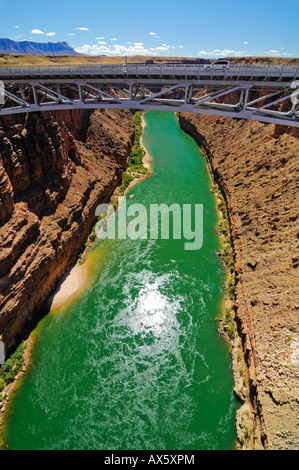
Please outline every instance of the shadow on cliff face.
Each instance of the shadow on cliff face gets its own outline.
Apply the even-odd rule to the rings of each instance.
[[[1,137],[0,142],[0,151],[2,167],[2,172],[8,176],[8,184],[10,192],[13,196],[14,203],[23,202],[27,203],[30,210],[40,216],[47,211],[55,209],[60,201],[65,195],[70,184],[71,177],[76,165],[81,163],[81,158],[73,137],[64,124],[59,125],[50,114],[35,113],[27,116],[14,116],[14,125],[11,117],[7,120],[3,117],[0,122]],[[6,219],[9,214],[5,214],[1,222]],[[11,213],[14,207],[10,207]]]

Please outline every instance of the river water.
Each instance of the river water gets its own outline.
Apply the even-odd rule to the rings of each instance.
[[[85,290],[73,301],[45,317],[37,327],[32,365],[24,377],[10,404],[5,431],[6,444],[11,449],[138,449],[161,450],[232,449],[235,442],[235,415],[238,404],[234,396],[230,354],[224,340],[218,335],[216,318],[219,314],[223,299],[224,273],[217,257],[220,242],[216,231],[217,211],[205,160],[194,140],[180,129],[176,117],[170,112],[151,111],[144,114],[147,124],[144,134],[144,142],[153,159],[153,176],[134,186],[130,192],[135,197],[126,200],[128,206],[138,203],[147,207],[151,204],[203,204],[203,244],[200,250],[185,250],[184,239],[131,239],[99,240],[91,255],[92,268],[89,282]]]

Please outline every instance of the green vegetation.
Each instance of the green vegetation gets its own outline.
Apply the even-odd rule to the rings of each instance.
[[[218,188],[217,194],[218,200],[219,198],[218,207],[219,209],[222,214],[224,220],[228,221],[228,216],[227,209],[226,205],[225,200],[222,195],[221,191]]]
[[[143,111],[138,111],[140,112],[136,112],[133,118],[135,125],[135,138],[128,164],[127,172],[137,172],[143,174],[147,173],[147,169],[143,166],[143,160],[145,153],[144,149],[141,146],[140,139],[143,131],[142,124],[142,117]]]
[[[226,309],[223,318],[223,322],[226,327],[226,332],[231,340],[235,339],[236,335],[236,327],[234,319],[233,303],[235,296],[235,264],[231,240],[229,220],[227,208],[225,200],[220,190],[214,182],[213,191],[216,197],[218,209],[221,215],[221,218],[218,224],[218,229],[223,241],[223,246],[218,252],[223,266],[227,273],[227,293],[232,305],[231,307]]]
[[[241,415],[240,422],[241,434],[240,438],[240,442],[242,446],[248,446],[250,442],[249,442],[253,431],[252,426],[251,418],[248,409],[245,409]]]
[[[4,364],[0,368],[0,402],[4,399],[2,393],[4,389],[9,383],[13,382],[16,376],[23,366],[24,360],[23,356],[25,345],[23,341],[16,350]]]
[[[107,212],[105,211],[104,213],[97,218],[97,221],[92,230],[85,244],[85,249],[92,245],[96,240],[97,236],[96,237],[96,232],[99,228],[100,230],[99,223],[99,222],[103,221],[102,224],[103,227],[106,224],[104,220],[106,217],[107,216]],[[79,256],[79,260],[82,256],[82,252]],[[112,203],[111,205],[114,207],[114,206]]]
[[[233,276],[232,275],[229,279],[228,285],[228,289],[230,298],[233,302],[234,299],[235,289],[235,280]]]
[[[119,189],[118,193],[120,196],[124,194],[125,190],[126,190],[130,183],[134,178],[131,174],[127,172],[123,172],[123,178],[122,183]]]
[[[92,230],[92,231],[89,236],[85,244],[85,249],[92,243],[96,240],[96,235],[95,231],[96,229],[96,225],[95,225]],[[81,255],[80,253],[79,258],[81,258],[82,254]]]
[[[122,183],[119,189],[118,194],[119,196],[123,195],[131,182],[135,177],[139,177],[147,173],[147,168],[145,168],[143,164],[143,160],[145,153],[144,149],[141,146],[140,139],[143,131],[142,124],[142,115],[144,111],[139,111],[134,114],[133,118],[135,125],[135,137],[127,168],[127,169],[123,174]]]
[[[235,279],[235,265],[230,230],[229,219],[226,202],[219,188],[214,184],[213,191],[215,194],[219,211],[221,215],[221,218],[218,225],[218,229],[223,241],[223,248],[219,252],[222,263],[227,273],[227,290],[228,296],[232,304],[232,306],[225,311],[223,322],[227,326],[226,330],[228,335],[231,340],[235,339],[236,335],[236,327],[233,312],[233,304],[235,296],[235,290],[236,286]]]
[[[220,253],[223,260],[226,268],[230,275],[228,283],[229,294],[232,301],[234,297],[235,287],[235,278],[234,274],[235,270],[235,264],[233,254],[231,239],[229,221],[227,209],[225,200],[222,195],[218,187],[215,192],[217,200],[219,210],[222,216],[218,226],[220,234],[223,236],[224,246]]]
[[[147,173],[147,169],[143,165],[143,159],[145,152],[141,146],[140,139],[143,131],[142,124],[142,115],[144,111],[139,111],[134,114],[133,118],[135,125],[135,137],[134,142],[130,156],[128,165],[127,170],[123,172],[122,177],[122,183],[118,190],[118,196],[122,196],[125,192],[129,185],[134,179],[135,177],[139,177]],[[104,212],[97,220],[85,244],[84,251],[92,246],[96,240],[96,230],[101,228],[105,226],[107,222],[106,220],[107,212]],[[110,204],[114,211],[117,211],[118,207],[118,200],[116,197]],[[80,260],[82,257],[82,252],[79,256]],[[98,223],[102,221],[101,227]]]
[[[227,333],[231,340],[235,338],[235,326],[232,312],[232,308],[228,308],[225,312],[224,319],[223,321],[226,326],[227,324]]]

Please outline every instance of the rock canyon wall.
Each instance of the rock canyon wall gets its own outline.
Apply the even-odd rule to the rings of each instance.
[[[84,111],[67,111],[52,113],[37,113],[3,118],[0,122],[0,325],[0,331],[8,354],[13,350],[37,316],[44,302],[53,291],[59,280],[66,271],[76,260],[95,221],[95,208],[99,203],[108,201],[114,190],[121,180],[122,171],[126,166],[133,142],[135,128],[131,112],[126,110],[99,110],[92,113]]]

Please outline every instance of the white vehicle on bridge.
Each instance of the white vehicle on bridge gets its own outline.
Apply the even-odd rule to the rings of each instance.
[[[213,63],[207,66],[210,67],[214,69],[225,69],[229,67],[230,63],[228,60],[220,59],[219,60],[212,62]]]

